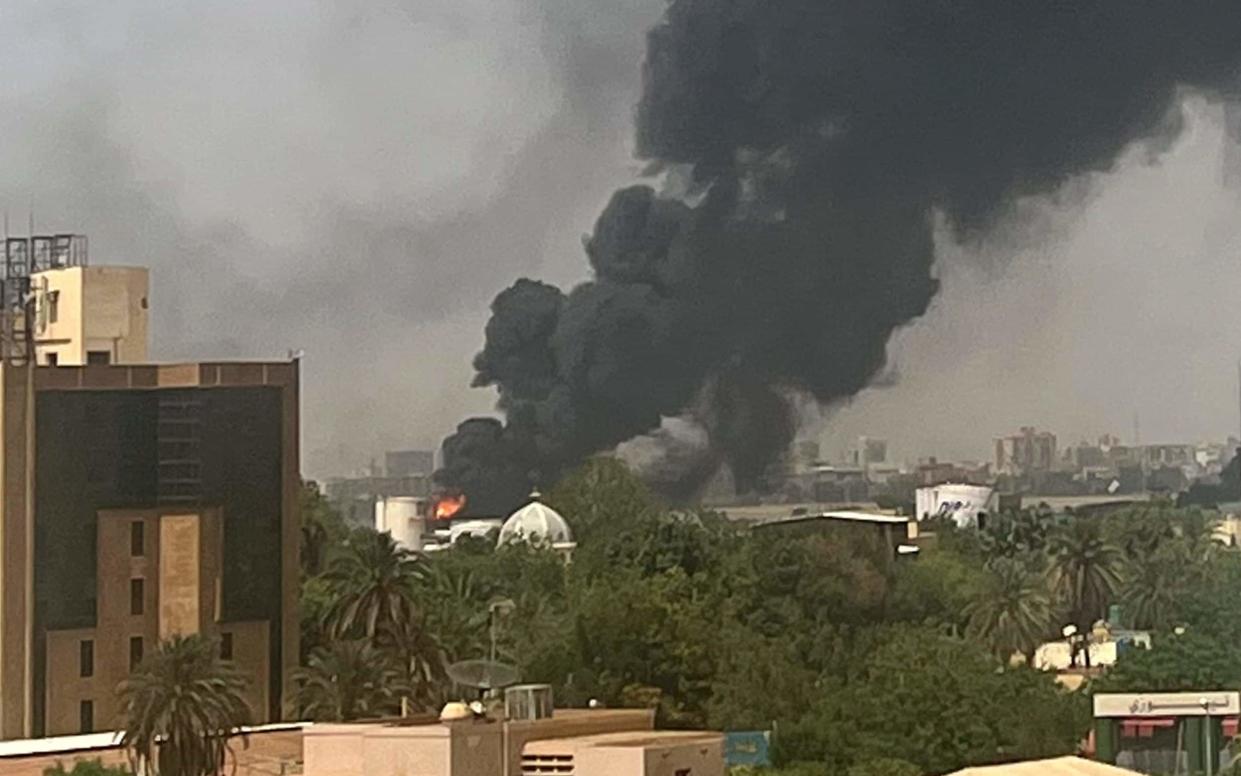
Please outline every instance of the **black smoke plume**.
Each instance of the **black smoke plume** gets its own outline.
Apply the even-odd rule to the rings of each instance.
[[[752,487],[793,436],[790,392],[829,402],[857,393],[881,370],[892,331],[923,313],[938,287],[932,272],[934,215],[940,213],[961,240],[987,229],[1018,196],[1052,192],[1071,176],[1108,169],[1124,149],[1139,140],[1167,141],[1179,131],[1179,98],[1186,87],[1223,99],[1237,96],[1241,54],[1241,2],[1226,0],[674,0],[648,38],[643,95],[637,111],[637,150],[662,188],[637,184],[613,195],[584,246],[595,277],[566,294],[544,284],[522,279],[496,298],[474,385],[497,387],[506,424],[490,427],[492,460],[467,456],[469,424],[446,442],[441,482],[500,504],[519,500],[527,483],[547,482],[584,457],[658,428],[663,417],[689,415],[708,432],[709,450],[675,482],[684,493],[718,464],[728,464],[740,489]]]

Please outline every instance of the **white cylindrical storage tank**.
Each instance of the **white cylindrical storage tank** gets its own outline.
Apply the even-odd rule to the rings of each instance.
[[[394,496],[378,499],[376,503],[376,529],[390,534],[399,546],[415,551],[422,550],[425,522],[422,514],[424,503],[422,499],[404,496]]]

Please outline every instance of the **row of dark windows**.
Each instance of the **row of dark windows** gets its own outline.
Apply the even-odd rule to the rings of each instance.
[[[111,363],[111,353],[108,351],[87,351],[87,365],[107,365]],[[59,365],[59,354],[55,352],[49,352],[46,357],[46,365],[54,367]],[[54,318],[52,322],[56,322]]]
[[[84,678],[94,677],[94,641],[90,639],[80,641],[79,648],[79,677]],[[142,661],[144,654],[144,639],[140,636],[132,636],[129,641],[129,668],[132,673]]]
[[[94,639],[85,639],[79,642],[79,677],[88,679],[94,675]],[[144,655],[144,639],[140,636],[132,636],[129,642],[129,666],[131,671],[135,670],[142,660]],[[223,631],[220,635],[219,650],[219,657],[223,660],[233,660],[233,633]]]
[[[81,678],[91,678],[94,674],[94,639],[85,639],[80,642],[80,657],[79,673]],[[83,699],[79,705],[79,727],[81,733],[89,733],[94,731],[93,700]],[[129,669],[132,673],[142,661],[144,654],[144,639],[140,636],[132,636],[129,641]],[[220,637],[219,651],[221,660],[231,660],[233,656],[233,633],[224,631]]]

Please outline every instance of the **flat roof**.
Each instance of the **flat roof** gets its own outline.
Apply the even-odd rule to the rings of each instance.
[[[72,366],[40,366],[35,369],[36,388],[40,391],[90,390],[141,390],[146,389],[266,386],[281,387],[297,384],[298,360],[248,361],[126,364]],[[4,366],[6,370],[20,370],[27,367]]]
[[[676,745],[690,742],[713,743],[723,743],[724,733],[712,731],[676,731],[633,730],[536,740],[526,743],[522,753],[555,753],[567,746],[580,747],[636,747]]]
[[[124,731],[108,731],[97,733],[0,741],[0,759],[44,755],[67,754],[84,751],[118,748]],[[277,723],[242,728],[241,732],[246,735],[304,730],[314,724],[309,722]]]
[[[1070,756],[1051,759],[969,768],[954,772],[951,776],[1137,776],[1137,772],[1100,762]]]
[[[836,521],[855,522],[882,525],[904,525],[910,523],[911,517],[856,511],[827,511],[811,514],[781,517],[757,523],[754,527],[759,528],[825,520],[826,521]]]

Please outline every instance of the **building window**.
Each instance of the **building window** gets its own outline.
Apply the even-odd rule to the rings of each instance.
[[[93,676],[94,663],[93,640],[88,639],[80,641],[79,668],[79,675],[83,678],[88,678]]]
[[[54,352],[49,352],[46,357],[47,365],[53,367],[58,366],[58,353]]]
[[[144,580],[141,578],[133,578],[130,582],[130,601],[131,615],[140,615],[144,614]]]
[[[111,363],[111,353],[108,351],[87,351],[87,365],[107,365]]]
[[[81,733],[90,733],[94,731],[93,708],[93,702],[90,700],[81,700],[79,708],[79,724]]]
[[[129,666],[131,672],[135,670],[142,661],[144,653],[144,644],[143,637],[139,636],[130,637],[129,648]]]
[[[58,307],[59,291],[50,291],[47,295],[48,323],[56,323],[58,320]]]
[[[220,659],[225,660],[233,660],[233,634],[230,632],[222,632],[220,642]]]
[[[138,520],[131,523],[130,539],[131,547],[131,556],[136,557],[142,557],[145,553],[145,527],[143,521]]]

